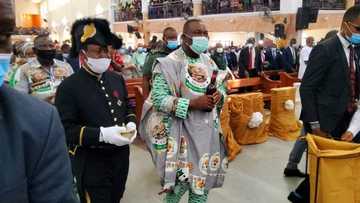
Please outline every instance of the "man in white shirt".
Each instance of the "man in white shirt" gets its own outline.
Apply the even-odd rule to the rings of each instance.
[[[314,42],[314,38],[312,37],[308,37],[306,40],[306,45],[301,49],[300,56],[300,64],[298,76],[299,79],[302,79],[304,75],[307,65],[307,63],[309,59],[310,54],[313,48]]]
[[[354,115],[353,116],[349,126],[346,132],[342,135],[341,140],[345,141],[350,142],[354,141],[357,142],[356,140],[360,139],[360,135],[359,137],[358,135],[360,131],[360,106],[358,106],[358,108]]]

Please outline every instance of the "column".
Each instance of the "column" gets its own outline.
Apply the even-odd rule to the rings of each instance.
[[[298,8],[303,6],[303,0],[290,0],[292,1],[286,0],[281,0],[280,3],[280,11],[283,13],[294,13],[296,14]]]
[[[149,9],[150,0],[142,0],[142,9],[143,19],[141,24],[142,28],[142,31],[144,35],[144,44],[147,45],[149,43],[150,39],[150,30],[147,25],[147,20],[148,22],[149,17],[148,13]]]
[[[193,0],[193,16],[196,17],[202,15],[202,0]]]
[[[346,2],[346,9],[350,8],[351,7],[355,4],[355,0],[345,0]]]

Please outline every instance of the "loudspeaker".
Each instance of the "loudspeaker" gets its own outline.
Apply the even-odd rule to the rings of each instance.
[[[311,9],[308,7],[300,7],[297,12],[296,19],[296,30],[308,29],[307,28],[309,27],[310,17]]]
[[[285,28],[284,24],[280,23],[279,24],[275,24],[274,33],[275,33],[275,37],[279,38],[283,38],[285,35]]]
[[[310,9],[309,22],[314,23],[318,22],[317,21],[318,16],[319,12],[319,9],[315,9],[317,8],[313,9]]]

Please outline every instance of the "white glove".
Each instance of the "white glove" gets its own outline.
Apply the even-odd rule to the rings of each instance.
[[[131,122],[127,123],[126,127],[127,131],[137,130],[136,129],[136,124],[134,122]]]
[[[114,126],[112,127],[106,127],[108,128],[101,127],[100,130],[101,131],[100,138],[100,142],[103,142],[116,145],[118,146],[122,146],[130,144],[132,141],[131,142],[128,138],[121,136],[121,133],[126,132],[126,128],[124,127]]]
[[[249,122],[248,125],[249,128],[252,129],[260,127],[260,126],[263,122],[263,117],[262,113],[258,112],[254,112],[251,117]]]
[[[137,135],[137,128],[135,123],[133,122],[129,122],[128,124],[127,122],[126,129],[127,132],[132,131],[134,131],[134,135],[131,137],[130,142],[131,143],[136,139]]]

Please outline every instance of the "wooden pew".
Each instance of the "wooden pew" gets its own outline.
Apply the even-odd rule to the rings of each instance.
[[[141,116],[142,112],[142,107],[145,100],[143,93],[143,78],[136,78],[132,79],[129,79],[125,81],[127,90],[128,92],[128,99],[135,103],[135,110],[137,125],[141,124],[140,123]]]
[[[284,72],[280,72],[279,74],[280,76],[280,80],[282,84],[283,87],[287,87],[291,86],[292,87],[295,82],[299,82],[299,79],[297,77],[297,73],[291,73],[291,74]]]
[[[128,95],[128,99],[135,103],[135,112],[134,112],[136,116],[137,124],[139,124],[141,117],[142,111],[142,107],[145,100],[143,93],[143,90],[141,86],[137,85],[129,85],[131,86],[127,86]]]
[[[281,81],[277,80],[274,80],[270,78],[273,76],[277,76],[278,73],[273,73],[273,75],[264,73],[262,73],[261,76],[261,80],[263,87],[262,86],[263,93],[269,94],[271,93],[271,89],[274,88],[282,87]]]
[[[263,94],[264,101],[270,101],[271,99],[270,91],[272,87],[273,88],[280,87],[281,84],[280,81],[274,81],[270,79],[265,75],[260,77],[248,78],[231,80],[227,81],[227,86],[228,94],[231,94],[238,93],[240,88],[253,87],[255,92],[256,91],[261,91]]]
[[[132,86],[137,85],[141,87],[143,87],[143,78],[133,78],[135,79],[131,79],[125,80],[126,85],[128,86]]]

